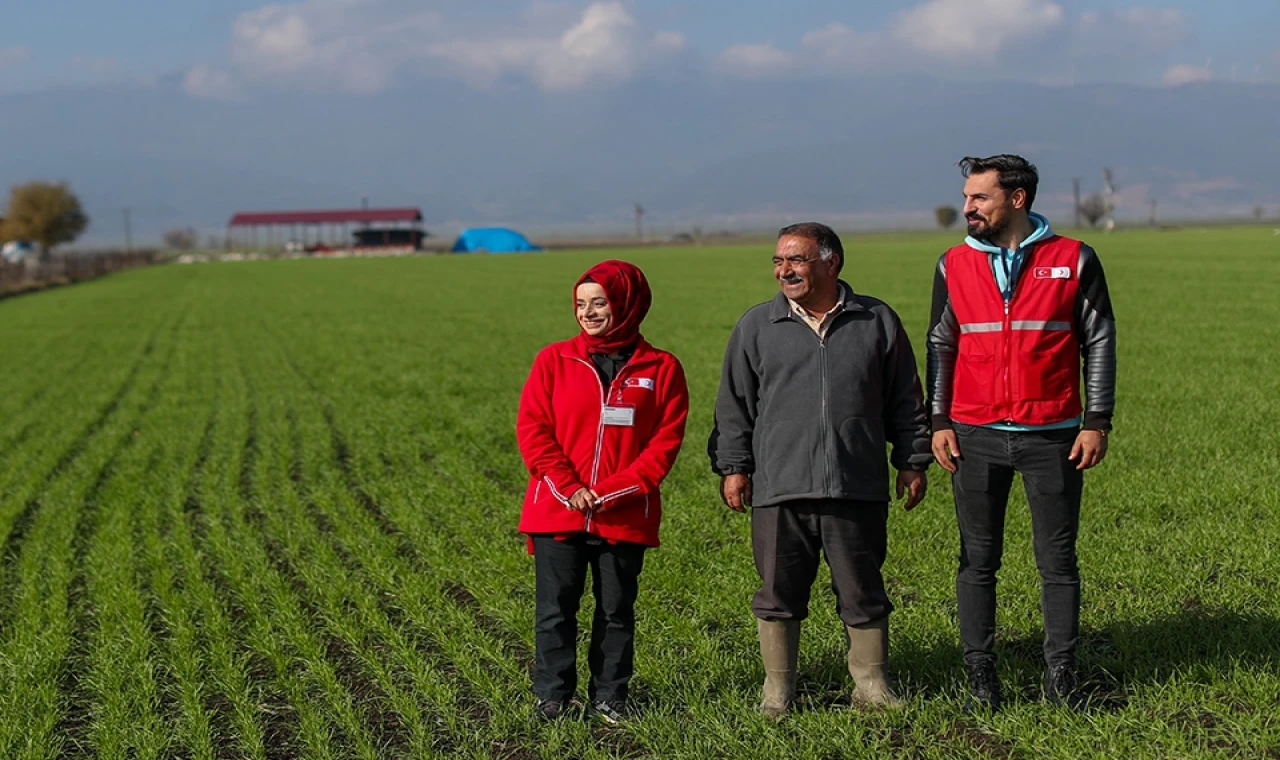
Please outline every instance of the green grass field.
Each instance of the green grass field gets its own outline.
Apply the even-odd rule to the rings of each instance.
[[[768,247],[556,253],[533,255],[166,265],[0,303],[0,758],[781,757],[1280,757],[1280,240],[1267,229],[1121,233],[1093,238],[1110,278],[1120,332],[1119,405],[1109,460],[1088,476],[1080,548],[1084,587],[1082,667],[1097,690],[1098,710],[1080,718],[1041,705],[1039,593],[1024,498],[1015,489],[1001,587],[999,647],[1009,709],[987,720],[964,717],[953,588],[958,541],[946,474],[933,467],[930,497],[913,513],[892,512],[887,573],[895,604],[892,667],[909,707],[889,714],[849,710],[843,632],[821,578],[801,643],[802,711],[776,726],[754,713],[762,677],[749,602],[754,586],[746,518],[721,507],[704,452],[724,341],[741,311],[773,294]],[[526,476],[513,440],[517,395],[537,349],[574,333],[570,284],[590,263],[615,255],[643,266],[657,294],[645,335],[683,359],[694,405],[685,448],[667,486],[664,546],[649,554],[641,586],[635,700],[642,714],[622,729],[578,722],[546,727],[529,723],[534,569],[515,526]],[[887,300],[902,314],[922,364],[933,265],[948,236],[851,237],[845,274],[855,288]]]

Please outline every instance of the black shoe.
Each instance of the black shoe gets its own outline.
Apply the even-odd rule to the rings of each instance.
[[[1044,689],[1044,695],[1047,702],[1054,705],[1066,708],[1074,712],[1085,712],[1088,700],[1080,688],[1078,677],[1074,668],[1069,665],[1051,665],[1046,674]]]
[[[611,725],[619,725],[625,722],[628,713],[625,700],[601,700],[591,703],[591,715]]]
[[[964,705],[963,709],[965,713],[973,713],[979,711],[995,712],[1001,710],[1002,702],[1000,685],[994,663],[988,662],[973,664],[967,664],[969,683],[969,696]]]
[[[575,700],[566,701],[546,699],[536,699],[532,716],[536,722],[552,722],[569,717],[581,704]]]

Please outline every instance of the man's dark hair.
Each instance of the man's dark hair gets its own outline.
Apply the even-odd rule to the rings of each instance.
[[[1029,212],[1035,199],[1038,182],[1038,172],[1035,166],[1021,156],[1010,154],[1002,154],[984,158],[972,157],[964,157],[958,164],[965,179],[975,174],[981,174],[993,171],[998,172],[998,183],[1008,194],[1017,189],[1022,189],[1026,192],[1027,200],[1025,210]]]
[[[844,260],[844,253],[841,241],[835,231],[825,224],[814,222],[806,222],[789,225],[780,229],[777,235],[778,239],[787,236],[796,236],[813,240],[817,245],[820,258],[824,261],[829,261],[833,255],[838,257],[837,272],[842,269]]]

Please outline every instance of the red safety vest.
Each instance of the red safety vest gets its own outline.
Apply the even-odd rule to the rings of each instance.
[[[1007,307],[991,270],[988,254],[963,244],[947,251],[945,268],[950,304],[959,324],[958,356],[954,374],[950,418],[971,425],[1002,423],[1041,425],[1057,423],[1079,415],[1082,410],[1080,391],[1080,349],[1075,327],[1075,306],[1078,289],[1080,241],[1054,235],[1035,245],[1026,256]]]

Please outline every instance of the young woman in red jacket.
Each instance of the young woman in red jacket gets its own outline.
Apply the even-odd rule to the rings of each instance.
[[[518,529],[528,535],[536,569],[536,658],[533,679],[536,718],[554,720],[575,707],[577,613],[589,569],[596,606],[588,657],[591,674],[587,697],[592,713],[609,722],[619,722],[625,714],[628,684],[633,672],[634,608],[645,548],[657,546],[661,510],[660,483],[668,475],[683,441],[688,410],[688,393],[683,368],[674,356],[650,345],[640,334],[640,326],[651,305],[651,292],[642,271],[628,262],[609,260],[592,267],[574,285],[574,303],[580,334],[573,339],[549,345],[538,354],[522,393],[517,420],[517,443],[531,475]]]

